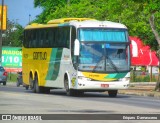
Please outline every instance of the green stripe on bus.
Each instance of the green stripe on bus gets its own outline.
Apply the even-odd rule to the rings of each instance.
[[[52,51],[49,65],[48,72],[46,78],[46,80],[56,80],[59,72],[60,65],[62,53],[63,49],[61,48],[53,48]]]
[[[127,75],[126,71],[125,73],[119,73],[114,77],[118,79],[123,78]]]
[[[118,79],[123,78],[128,74],[126,73],[113,73],[115,74],[110,74],[105,77],[107,80],[107,78],[110,79]]]

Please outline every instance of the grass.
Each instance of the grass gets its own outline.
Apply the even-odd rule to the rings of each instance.
[[[17,82],[17,78],[18,74],[16,73],[8,73],[7,82]]]
[[[134,77],[131,75],[131,82],[150,82],[150,76],[148,75],[138,75]],[[158,77],[153,75],[152,78],[152,82],[156,82],[158,78],[156,78]]]

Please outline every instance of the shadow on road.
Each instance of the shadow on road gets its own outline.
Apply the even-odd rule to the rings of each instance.
[[[90,98],[95,98],[93,97],[98,98],[112,98],[110,97],[109,97],[107,92],[86,92],[82,95],[77,97],[80,98],[87,98],[85,97]],[[61,89],[62,90],[59,89],[57,90],[51,90],[50,94],[52,95],[67,96],[65,90]],[[114,98],[131,98],[129,97],[131,96],[127,95],[118,94],[117,97]]]
[[[0,91],[14,92],[21,93],[33,93],[32,90],[28,89],[30,90],[24,90],[26,89],[22,86],[18,87],[15,86],[17,85],[11,85],[13,86],[9,85],[5,85],[7,86],[0,85]],[[95,98],[93,97],[98,98],[112,98],[110,97],[109,97],[107,92],[85,92],[82,96],[78,96],[78,98]],[[66,93],[64,89],[51,89],[49,94],[46,95],[51,95],[62,96],[67,97]],[[118,94],[116,98],[129,98],[132,96],[128,95]],[[77,98],[76,96],[75,98]]]

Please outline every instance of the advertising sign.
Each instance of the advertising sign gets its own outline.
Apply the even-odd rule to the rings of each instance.
[[[2,30],[6,30],[6,27],[7,23],[6,25],[7,21],[7,6],[5,4],[3,7],[3,20],[2,19],[2,5],[0,5],[0,28],[1,30],[1,24],[2,22],[1,21],[3,21],[2,29]]]
[[[22,48],[18,47],[2,47],[2,65],[7,71],[14,72],[21,71],[22,69]]]

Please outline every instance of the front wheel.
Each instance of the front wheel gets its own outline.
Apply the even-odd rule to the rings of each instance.
[[[64,80],[64,84],[66,91],[66,95],[70,96],[74,96],[75,92],[74,90],[69,88],[69,82],[67,77],[65,77]]]
[[[108,91],[109,97],[116,97],[118,92],[118,90],[110,90]]]

